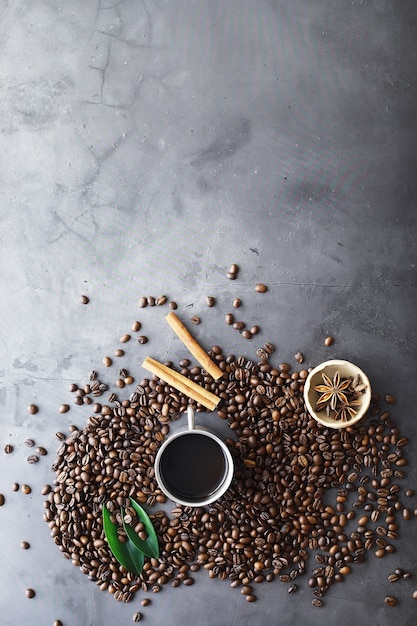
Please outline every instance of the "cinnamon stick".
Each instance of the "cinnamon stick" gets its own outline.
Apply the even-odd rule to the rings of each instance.
[[[220,398],[171,368],[161,363],[150,357],[146,357],[142,365],[146,369],[154,374],[176,389],[204,406],[210,410],[214,410],[220,401]]]
[[[170,312],[166,317],[168,323],[190,352],[208,373],[212,376],[215,381],[223,375],[223,371],[211,360],[209,356],[187,329],[174,312]]]

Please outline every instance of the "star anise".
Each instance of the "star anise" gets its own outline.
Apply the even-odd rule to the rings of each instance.
[[[335,412],[334,419],[343,421],[343,422],[347,421],[352,418],[356,415],[357,411],[354,407],[359,407],[361,404],[360,400],[350,400],[349,403],[344,403],[339,406]]]
[[[313,388],[321,394],[317,402],[317,408],[320,409],[328,405],[335,412],[339,401],[343,404],[349,404],[348,399],[344,391],[347,390],[351,382],[350,378],[341,380],[339,372],[336,372],[332,381],[325,373],[321,373],[324,383]]]

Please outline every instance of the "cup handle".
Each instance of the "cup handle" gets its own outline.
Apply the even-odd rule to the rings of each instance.
[[[195,428],[195,417],[193,408],[190,406],[187,407],[188,425],[188,429],[190,430],[194,430]]]

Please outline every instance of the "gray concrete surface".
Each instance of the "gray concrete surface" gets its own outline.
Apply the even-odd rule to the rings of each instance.
[[[245,341],[222,321],[235,294],[245,300],[244,317],[263,327],[258,342],[271,341],[279,347],[274,362],[293,361],[294,352],[301,349],[309,366],[331,357],[348,358],[366,369],[375,391],[394,394],[398,400],[392,412],[402,432],[409,437],[407,482],[415,485],[417,448],[415,411],[416,349],[416,99],[415,48],[417,11],[414,2],[309,0],[200,0],[0,0],[0,289],[0,491],[7,501],[0,509],[0,624],[47,626],[59,618],[65,626],[103,626],[129,624],[142,596],[128,604],[116,602],[61,556],[43,519],[42,486],[54,479],[50,468],[57,446],[54,432],[86,423],[90,408],[72,406],[69,414],[58,413],[59,404],[71,400],[68,383],[83,381],[93,368],[111,381],[101,362],[140,314],[151,340],[145,347],[130,344],[123,364],[140,380],[145,374],[140,365],[145,355],[176,361],[185,355],[158,310],[138,310],[139,296],[166,293],[178,302],[183,319],[200,313],[204,321],[194,332],[206,347],[218,342],[226,352],[254,357],[258,343]],[[365,624],[410,626],[417,622],[417,604],[410,596],[417,585],[417,525],[411,521],[401,530],[396,553],[382,560],[372,558],[356,568],[347,581],[329,591],[323,609],[313,609],[306,580],[292,597],[281,582],[259,585],[257,602],[245,604],[238,591],[200,571],[192,588],[164,588],[143,611],[145,624],[297,626]],[[50,452],[36,466],[27,463],[27,436]],[[413,579],[391,586],[385,578],[396,566],[411,570]],[[233,261],[242,267],[237,282],[228,281],[224,276]],[[14,481],[32,485],[31,495],[11,491]],[[218,297],[218,306],[208,311],[203,302],[206,294]],[[389,591],[400,599],[395,610],[383,604]],[[262,298],[252,290],[258,280],[270,286]],[[327,333],[336,337],[331,349],[322,347]],[[40,412],[30,416],[25,407],[34,401]],[[37,597],[26,600],[25,588],[34,587]],[[78,302],[83,292],[91,298],[87,307]],[[20,541],[30,541],[31,550],[20,550]],[[7,456],[3,447],[10,442],[15,450]]]

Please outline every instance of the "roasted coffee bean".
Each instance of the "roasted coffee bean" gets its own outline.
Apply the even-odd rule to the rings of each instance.
[[[60,620],[54,620],[53,625],[54,626],[63,626],[62,621]]]
[[[244,329],[245,327],[245,323],[241,321],[238,321],[233,323],[233,328],[236,330],[240,330],[240,331]]]
[[[191,322],[196,325],[199,325],[201,323],[201,319],[200,316],[196,315],[195,315],[191,317]]]
[[[24,442],[24,444],[28,447],[33,447],[35,445],[35,441],[32,439],[26,439]]]
[[[216,299],[212,296],[207,296],[206,298],[206,302],[207,306],[211,308],[211,307],[215,306],[216,302]]]
[[[34,590],[30,588],[28,588],[25,593],[27,598],[31,599],[32,598],[36,595]]]
[[[146,607],[144,606],[149,606],[147,605],[151,604],[151,600],[149,598],[145,598],[141,600],[141,606]]]
[[[12,453],[14,449],[13,445],[9,444],[7,444],[4,446],[4,450],[5,454],[10,454]]]
[[[27,457],[27,462],[30,464],[36,464],[39,460],[39,456],[35,455],[31,455]]]
[[[179,307],[178,306],[176,302],[174,301],[170,301],[169,304],[170,309],[175,310]]]
[[[226,324],[231,325],[234,323],[234,317],[232,313],[227,313],[225,317]]]
[[[264,284],[263,283],[259,283],[255,285],[255,291],[258,293],[265,293],[268,291],[268,287]]]
[[[323,602],[320,598],[316,597],[314,599],[313,597],[312,603],[311,601],[312,606],[319,608],[323,606]]]
[[[125,334],[120,337],[120,342],[122,343],[126,343],[131,339],[131,335],[129,334]]]
[[[297,352],[294,356],[294,359],[300,364],[304,362],[304,357],[302,353],[301,352]]]
[[[22,541],[20,545],[21,549],[26,550],[30,548],[30,544],[26,541]]]
[[[260,331],[260,327],[257,325],[255,325],[250,328],[251,335],[257,335]]]
[[[47,455],[47,451],[44,447],[40,446],[39,445],[36,449],[36,453],[40,456],[45,456]]]
[[[296,584],[292,584],[288,589],[289,590],[287,590],[289,594],[293,594],[297,589],[297,585]]]
[[[80,299],[81,304],[85,304],[84,305],[89,303],[89,299],[88,296],[84,295],[82,295],[81,294]]]
[[[141,621],[142,617],[142,614],[140,612],[136,612],[133,616],[132,618],[133,622],[137,622]]]
[[[156,299],[156,305],[158,306],[162,306],[166,303],[168,299],[166,295],[163,294],[163,295],[158,296]]]
[[[394,405],[396,402],[396,400],[394,396],[390,394],[386,394],[384,398],[387,403],[391,405]]]
[[[396,597],[392,596],[386,596],[384,600],[385,604],[391,607],[395,607],[398,603],[398,601]]]
[[[414,590],[412,595],[413,599],[417,599],[417,590]]]
[[[1,492],[0,494],[0,506],[3,506],[5,502],[5,497]]]
[[[21,489],[22,493],[26,494],[26,495],[31,493],[32,490],[30,486],[26,484],[22,484]]]
[[[17,492],[20,488],[20,487],[19,483],[15,482],[16,483],[13,483],[11,487],[12,491]]]
[[[243,330],[242,333],[242,337],[248,340],[250,340],[252,337],[252,333],[248,330]]]
[[[387,578],[388,582],[392,583],[398,581],[399,579],[399,578],[398,574],[394,573],[391,573]]]
[[[131,329],[133,332],[137,332],[141,329],[142,325],[141,322],[136,320],[132,324]]]
[[[242,302],[240,298],[235,298],[232,303],[234,308],[239,308],[241,306]]]
[[[271,354],[275,351],[275,347],[272,343],[268,342],[267,341],[264,345],[264,349],[267,354]]]
[[[69,411],[70,410],[70,406],[67,404],[61,404],[59,408],[59,412],[61,413],[65,413]]]
[[[141,344],[146,344],[148,341],[148,337],[144,335],[142,335],[138,337],[138,343]]]
[[[36,414],[39,410],[38,406],[34,404],[30,404],[27,409],[30,414]]]
[[[110,367],[112,364],[112,360],[109,356],[105,356],[104,358],[103,356],[103,363],[106,367]]]
[[[147,297],[142,296],[139,300],[139,306],[140,308],[144,308],[148,305],[148,301]]]

